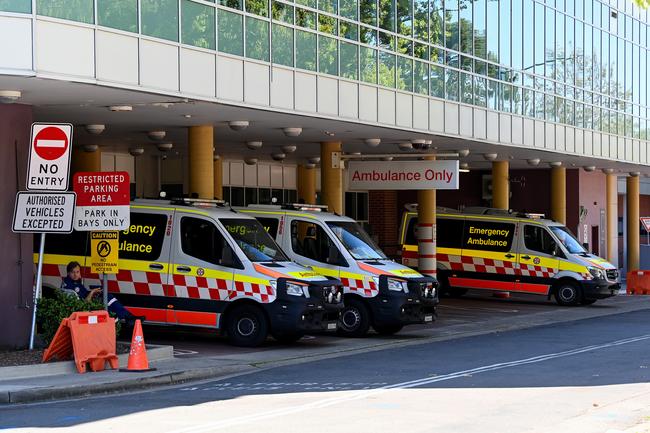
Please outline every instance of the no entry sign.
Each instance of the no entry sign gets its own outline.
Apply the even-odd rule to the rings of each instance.
[[[69,124],[48,124],[34,123],[31,130],[30,153],[26,189],[31,190],[66,191],[68,188],[68,175],[70,163],[70,153],[72,142],[73,125]]]
[[[75,212],[74,227],[77,231],[123,230],[129,228],[130,216],[130,185],[128,172],[82,172],[74,174],[73,183],[73,189],[77,194],[77,204]]]

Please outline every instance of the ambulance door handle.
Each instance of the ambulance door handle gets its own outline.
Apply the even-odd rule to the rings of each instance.
[[[190,272],[191,270],[191,268],[186,266],[177,266],[176,270],[179,272]]]
[[[512,254],[506,254],[505,257],[508,258],[513,258],[516,256]]]
[[[523,255],[525,256],[521,256],[522,259],[527,260],[531,259],[531,257],[527,255]]]
[[[149,268],[153,270],[163,270],[164,266],[161,264],[155,263],[153,263],[149,265]]]

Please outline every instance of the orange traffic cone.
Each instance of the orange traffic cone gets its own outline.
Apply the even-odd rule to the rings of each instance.
[[[148,362],[142,328],[141,322],[138,318],[135,322],[127,367],[119,370],[123,372],[144,372],[157,370],[154,368],[150,368]]]

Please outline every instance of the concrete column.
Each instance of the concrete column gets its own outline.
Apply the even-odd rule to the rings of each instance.
[[[321,191],[323,204],[327,205],[330,212],[334,212],[343,216],[343,199],[342,176],[342,172],[341,168],[332,168],[332,154],[335,152],[341,152],[342,148],[341,142],[321,142]]]
[[[626,179],[627,211],[627,272],[639,269],[640,261],[640,240],[639,225],[640,221],[639,200],[639,177],[638,173],[633,173]]]
[[[437,265],[436,260],[436,192],[433,188],[432,190],[420,190],[417,192],[418,206],[418,226],[417,230],[418,246],[418,269],[420,273],[435,277]],[[435,156],[424,157],[428,160],[434,160]]]
[[[509,161],[494,161],[492,164],[492,194],[493,198],[492,203],[493,207],[501,209],[509,209]]]
[[[79,172],[90,172],[101,171],[101,152],[99,149],[93,152],[85,152],[82,148],[76,147],[72,149],[71,174]],[[70,179],[70,183],[72,183],[72,179]]]
[[[617,225],[618,215],[617,176],[610,171],[612,170],[605,171],[606,175],[606,258],[610,263],[617,264],[618,260],[618,223]]]
[[[214,194],[213,143],[213,125],[189,126],[188,146],[189,154],[189,190],[190,196],[197,194],[199,199],[214,199]]]
[[[566,225],[566,168],[561,166],[553,166],[551,169],[551,218],[556,221]]]
[[[213,190],[214,198],[221,200],[223,199],[223,169],[222,160],[219,155],[214,155],[213,170],[213,179],[214,177],[213,186]]]
[[[302,164],[297,165],[297,197],[299,202],[303,202],[306,204],[315,204],[316,200],[316,175],[315,177],[316,170],[313,168],[309,168]]]

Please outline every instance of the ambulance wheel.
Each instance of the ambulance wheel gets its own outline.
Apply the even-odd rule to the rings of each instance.
[[[403,327],[404,326],[399,324],[395,325],[396,324],[392,325],[373,325],[373,328],[378,334],[383,335],[392,335],[399,332]]]
[[[564,281],[559,283],[556,287],[555,292],[555,297],[558,304],[564,306],[574,306],[578,304],[581,300],[581,296],[580,289],[576,285],[571,282]]]
[[[293,343],[301,339],[304,335],[304,333],[297,332],[295,333],[276,333],[272,332],[271,334],[274,339],[280,343],[284,344],[288,344]]]
[[[266,318],[261,310],[253,306],[245,305],[240,305],[232,309],[227,316],[227,331],[229,339],[232,345],[243,347],[253,347],[258,346],[265,341],[268,335],[268,324]]]
[[[340,314],[339,324],[337,332],[340,335],[348,337],[362,337],[366,335],[370,325],[370,314],[367,308],[362,301],[355,299],[346,300],[344,302],[345,305]]]

